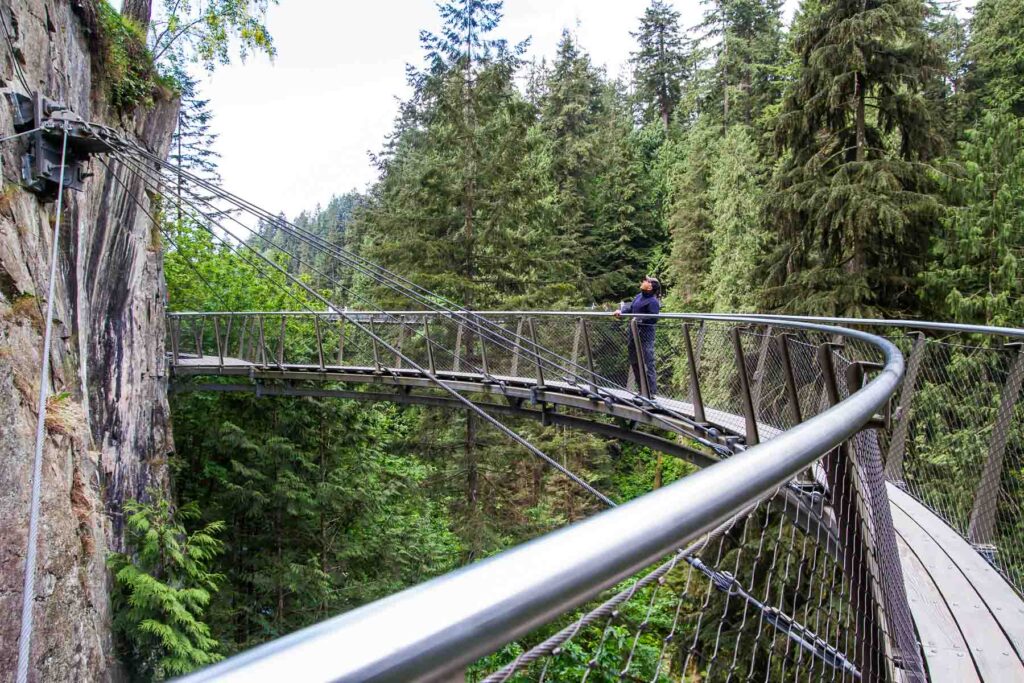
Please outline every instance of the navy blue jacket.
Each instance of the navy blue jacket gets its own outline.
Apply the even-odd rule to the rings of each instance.
[[[620,311],[625,314],[642,314],[655,315],[660,313],[660,302],[657,297],[650,293],[641,291],[630,303],[621,304]],[[639,324],[653,325],[657,323],[657,318],[638,319]]]

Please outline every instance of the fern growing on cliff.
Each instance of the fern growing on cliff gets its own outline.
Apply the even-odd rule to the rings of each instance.
[[[193,503],[176,509],[157,492],[151,491],[153,503],[126,502],[128,553],[113,553],[107,563],[116,576],[113,596],[114,630],[119,642],[120,655],[135,680],[160,680],[187,672],[220,659],[219,646],[203,618],[212,593],[216,592],[222,577],[209,570],[209,565],[222,550],[222,542],[216,537],[224,528],[223,522],[212,522],[191,533],[186,532],[184,524],[199,517],[198,509]]]

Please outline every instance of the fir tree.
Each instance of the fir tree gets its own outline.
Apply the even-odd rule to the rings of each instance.
[[[1015,116],[1024,116],[1024,15],[1019,0],[979,0],[975,6],[970,26],[970,38],[967,52],[968,64],[967,87],[980,107],[1012,112]]]
[[[799,78],[789,87],[776,130],[777,149],[786,156],[771,200],[773,221],[778,232],[778,250],[773,259],[775,288],[769,293],[769,306],[807,313],[863,314],[910,309],[914,304],[912,278],[921,266],[929,235],[936,227],[939,213],[930,163],[943,147],[934,122],[932,105],[921,92],[942,63],[925,29],[926,6],[922,0],[823,0],[817,10],[802,17],[802,31],[795,44],[802,61]]]
[[[193,503],[174,510],[170,503],[155,491],[148,491],[154,499],[152,503],[129,501],[125,503],[128,553],[113,553],[107,561],[115,577],[115,587],[112,599],[114,614],[114,631],[121,640],[122,655],[135,677],[147,680],[159,680],[183,674],[221,659],[218,643],[204,619],[206,610],[223,577],[210,570],[214,560],[222,551],[222,543],[216,536],[225,529],[223,522],[212,522],[189,534],[183,524],[199,517],[199,510]]]
[[[734,125],[714,148],[714,161],[708,177],[708,195],[711,226],[710,232],[711,254],[707,280],[707,292],[711,310],[725,312],[755,312],[759,303],[759,267],[765,247],[766,237],[763,222],[763,172],[754,140],[746,127]]]
[[[714,62],[706,111],[719,111],[724,127],[736,122],[752,125],[760,116],[764,109],[778,98],[781,84],[778,70],[782,52],[781,0],[708,0],[709,8],[701,25],[704,40],[711,38],[714,43],[712,51]]]
[[[660,120],[666,131],[669,127],[670,119],[680,100],[683,83],[689,75],[690,58],[688,54],[688,47],[679,27],[679,13],[660,0],[653,0],[641,18],[638,30],[630,34],[637,42],[637,50],[631,54],[636,98],[644,121]]]
[[[556,229],[563,237],[557,257],[572,265],[574,272],[570,277],[579,284],[587,302],[596,300],[584,273],[594,258],[594,246],[588,238],[594,227],[594,219],[588,197],[594,171],[595,139],[603,104],[600,74],[591,64],[588,54],[580,49],[571,33],[564,29],[547,84],[547,95],[541,106],[541,127],[547,147],[547,173],[554,186],[554,203],[556,215]]]
[[[977,128],[968,131],[958,151],[964,174],[951,176],[945,192],[951,207],[933,241],[931,266],[923,276],[925,298],[932,315],[940,319],[951,318],[960,322],[1012,326],[1024,319],[1024,283],[1022,263],[1024,259],[1024,120],[1007,113],[987,112]]]

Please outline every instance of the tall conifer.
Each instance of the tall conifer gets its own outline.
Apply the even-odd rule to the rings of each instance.
[[[922,90],[942,64],[925,28],[926,4],[921,0],[821,0],[816,10],[803,16],[795,45],[802,61],[799,75],[786,94],[776,130],[777,148],[785,157],[772,200],[772,216],[780,244],[773,263],[776,287],[769,293],[769,305],[799,312],[864,314],[907,309],[913,305],[912,279],[921,264],[929,235],[937,226],[938,210],[930,163],[942,147],[931,105]]]

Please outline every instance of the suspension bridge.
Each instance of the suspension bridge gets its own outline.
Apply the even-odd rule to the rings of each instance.
[[[641,357],[629,358],[645,318],[584,312],[471,311],[169,163],[111,131],[63,114],[38,114],[19,134],[34,136],[34,145],[58,144],[105,167],[103,181],[124,188],[142,218],[165,230],[150,210],[150,196],[182,204],[202,229],[295,303],[295,310],[168,313],[166,349],[170,390],[329,397],[435,406],[472,412],[509,438],[510,447],[540,459],[608,508],[599,514],[434,580],[251,650],[190,676],[188,680],[455,680],[482,658],[508,655],[483,677],[488,681],[551,680],[559,659],[577,661],[580,680],[715,680],[1024,681],[1024,545],[1022,539],[1024,330],[908,321],[685,314],[658,315],[653,388]],[[685,478],[628,501],[614,501],[555,452],[545,452],[501,421],[515,415],[638,443],[696,466]],[[254,228],[262,220],[305,249],[406,303],[405,310],[383,310],[366,291],[349,287]],[[297,268],[331,284],[330,296],[312,287],[271,255],[282,251]],[[46,191],[60,198],[67,173],[59,172]]]

